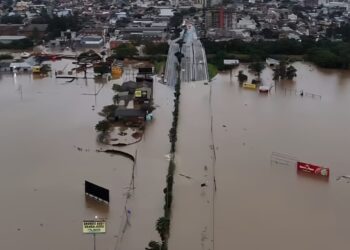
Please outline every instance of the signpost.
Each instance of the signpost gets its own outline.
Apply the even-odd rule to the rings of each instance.
[[[96,250],[96,234],[99,234],[106,233],[106,222],[103,220],[84,220],[83,223],[83,233],[86,234],[93,234],[93,238],[94,250]]]

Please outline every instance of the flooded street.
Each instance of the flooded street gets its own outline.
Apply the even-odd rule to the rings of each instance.
[[[163,207],[163,197],[162,192],[168,163],[164,156],[169,151],[168,132],[170,125],[172,102],[172,90],[160,84],[155,84],[155,103],[160,105],[154,113],[155,119],[147,128],[143,141],[136,145],[121,149],[133,153],[138,149],[138,155],[135,173],[135,188],[127,204],[131,211],[130,226],[123,231],[126,194],[131,179],[133,163],[128,158],[95,152],[101,147],[96,141],[95,124],[102,119],[98,114],[102,107],[112,103],[113,92],[111,82],[104,85],[95,84],[93,80],[77,80],[67,84],[67,79],[46,78],[34,80],[31,74],[0,74],[0,144],[1,172],[0,181],[1,213],[0,218],[3,225],[0,230],[0,238],[2,249],[93,249],[93,236],[82,234],[82,223],[84,219],[104,218],[107,222],[107,233],[96,235],[96,248],[100,250],[144,248],[150,240],[158,240],[154,225],[157,218],[161,216]],[[90,199],[85,199],[84,188],[85,179],[110,189],[110,203],[109,207]],[[64,60],[53,64],[53,70],[62,69],[68,62]],[[97,89],[99,94],[94,98]]]
[[[350,185],[346,180],[336,180],[339,175],[350,175],[349,159],[350,135],[347,131],[350,126],[350,72],[322,70],[304,63],[295,63],[298,76],[294,81],[281,82],[267,95],[241,88],[235,77],[242,68],[247,73],[246,64],[234,70],[232,82],[228,73],[219,74],[210,84],[198,83],[182,84],[174,185],[173,211],[168,249],[267,249],[299,249],[322,250],[346,248],[350,243],[347,233],[350,229],[348,192]],[[51,77],[34,80],[30,74],[2,74],[0,81],[0,152],[2,173],[0,177],[1,219],[0,239],[4,249],[93,249],[93,236],[82,234],[82,220],[97,217],[107,220],[107,233],[96,236],[96,247],[100,250],[125,250],[144,249],[151,240],[160,241],[154,224],[163,213],[165,180],[168,164],[167,155],[170,147],[168,133],[171,126],[173,103],[173,89],[155,82],[154,91],[155,104],[154,119],[147,126],[142,141],[120,149],[136,156],[134,189],[128,192],[134,163],[126,157],[95,152],[102,147],[96,141],[95,125],[101,118],[98,113],[104,105],[112,104],[112,83],[96,84],[92,79],[71,81]],[[295,159],[328,167],[332,170],[329,180],[296,174]],[[110,207],[85,198],[84,187],[85,179],[110,189]],[[262,75],[264,85],[273,84],[271,69],[267,68]],[[64,60],[53,64],[54,71],[65,67],[68,61]],[[288,163],[276,161],[275,156],[282,154]],[[126,223],[125,210],[130,210],[129,223]],[[304,96],[298,94],[302,89]]]
[[[346,180],[336,181],[338,176],[350,174],[349,160],[350,136],[347,132],[350,125],[350,116],[347,110],[350,104],[350,72],[318,69],[305,63],[295,63],[298,76],[293,82],[278,83],[277,88],[268,95],[260,94],[256,91],[243,89],[238,85],[236,76],[242,68],[247,74],[247,68],[244,64],[233,72],[232,83],[228,73],[218,75],[212,82],[212,94],[213,134],[216,158],[215,162],[210,146],[212,142],[210,136],[210,85],[187,85],[182,88],[177,161],[177,172],[192,176],[190,180],[177,175],[175,179],[174,194],[174,209],[170,241],[169,246],[173,249],[264,249],[337,249],[346,248],[350,243],[347,235],[350,228],[348,192],[350,187]],[[324,166],[331,168],[331,175],[328,181],[306,175],[298,175],[294,165],[272,164],[271,157],[274,152],[286,154],[291,158]],[[205,174],[204,165],[208,164],[209,183],[206,193],[209,203],[203,200],[201,184]],[[267,68],[262,75],[264,85],[273,84],[271,69]],[[214,175],[217,189],[214,196],[209,195],[214,189]],[[301,90],[309,94],[302,97],[296,93]],[[195,138],[189,146],[189,138],[193,134]],[[192,105],[197,107],[198,111],[189,110]]]

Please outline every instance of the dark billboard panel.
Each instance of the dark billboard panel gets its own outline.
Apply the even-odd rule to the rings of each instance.
[[[85,194],[89,195],[100,200],[102,200],[108,203],[109,203],[109,190],[92,183],[88,181],[85,181]]]
[[[151,67],[146,67],[142,68],[139,68],[139,74],[153,74],[153,68]]]

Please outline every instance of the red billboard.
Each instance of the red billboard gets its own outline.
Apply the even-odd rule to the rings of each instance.
[[[330,169],[328,168],[323,167],[302,162],[297,162],[297,170],[300,171],[313,174],[314,175],[322,176],[325,177],[329,177],[330,173]]]

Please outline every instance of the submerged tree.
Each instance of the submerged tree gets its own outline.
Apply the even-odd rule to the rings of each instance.
[[[111,126],[109,122],[105,120],[101,120],[103,121],[100,121],[96,124],[95,129],[96,131],[104,133],[108,132],[111,127]]]
[[[161,244],[155,241],[150,241],[148,245],[149,246],[144,249],[146,250],[161,250]]]
[[[169,230],[170,222],[169,218],[164,217],[160,217],[157,221],[156,225],[156,229],[158,232],[163,242],[165,240],[167,235],[168,235]]]
[[[118,106],[113,104],[111,105],[104,106],[102,110],[99,114],[100,115],[107,118],[114,114],[114,113]]]
[[[248,78],[247,75],[244,74],[243,71],[239,71],[239,73],[237,77],[238,78],[238,82],[241,84],[242,84],[246,81],[247,81]]]
[[[295,73],[297,72],[296,68],[293,66],[291,65],[287,67],[286,74],[287,79],[291,80],[298,75]]]
[[[273,80],[277,81],[281,79],[285,79],[291,80],[298,75],[296,73],[297,71],[294,66],[290,65],[284,60],[283,60],[275,67],[273,75]]]
[[[249,69],[255,73],[258,77],[259,82],[260,80],[261,72],[264,70],[265,66],[265,64],[264,63],[260,61],[255,61],[257,62],[254,62],[249,65]]]

